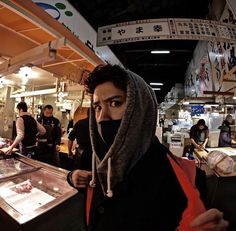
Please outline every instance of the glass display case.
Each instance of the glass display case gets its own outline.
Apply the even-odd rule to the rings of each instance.
[[[30,159],[19,154],[7,158],[2,155],[0,158],[0,226],[1,230],[22,230],[26,231],[31,230],[49,231],[56,230],[77,230],[75,231],[83,230],[83,215],[82,211],[83,205],[81,196],[76,190],[69,186],[66,180],[67,171],[63,169],[58,168]]]
[[[5,179],[11,176],[28,172],[34,171],[35,169],[34,167],[26,164],[14,158],[10,158],[6,159],[1,159],[0,162],[0,181],[1,183],[1,179]]]

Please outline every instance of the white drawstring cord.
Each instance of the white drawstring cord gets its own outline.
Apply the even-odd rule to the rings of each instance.
[[[113,193],[111,189],[111,157],[108,158],[108,162],[107,179],[107,192],[106,196],[108,197],[112,197],[113,195]],[[89,181],[89,186],[94,188],[96,186],[95,181],[95,170],[96,166],[94,165],[96,165],[95,160],[95,153],[93,153],[92,160],[92,178],[90,182]]]
[[[95,153],[93,153],[92,158],[92,178],[90,182],[89,183],[90,187],[94,187],[93,188],[96,186],[95,181]]]
[[[111,157],[109,157],[108,160],[108,164],[107,179],[107,195],[106,193],[107,197],[112,197],[113,195],[113,193],[111,189]]]

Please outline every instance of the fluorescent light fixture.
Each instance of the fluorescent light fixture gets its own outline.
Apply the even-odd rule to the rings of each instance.
[[[154,50],[150,52],[152,53],[150,54],[168,54],[171,52],[167,50]]]
[[[21,93],[13,94],[9,97],[11,98],[26,97],[30,96],[43,95],[48,94],[52,94],[56,92],[56,89],[54,88],[50,89],[37,90],[28,92],[26,91]]]
[[[185,101],[184,100],[183,105],[189,105],[191,103],[189,101]]]
[[[164,84],[162,83],[156,83],[152,82],[151,84],[150,82],[150,85],[157,86],[162,86]]]
[[[152,88],[152,90],[155,90],[153,91],[157,90],[161,90],[161,88]]]
[[[204,105],[204,107],[209,108],[214,107],[218,107],[220,105],[216,103],[214,104],[215,103],[210,104],[208,103]]]

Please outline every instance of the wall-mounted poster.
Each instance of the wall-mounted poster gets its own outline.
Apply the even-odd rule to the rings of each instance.
[[[212,66],[212,76],[214,84],[213,89],[216,91],[226,91],[232,87],[232,83],[223,82],[223,79],[227,72],[228,73],[235,65],[236,67],[236,44],[234,43],[222,42],[209,42],[208,45],[209,58]],[[236,24],[236,19],[228,5],[226,3],[226,5],[220,20],[223,22],[227,23]],[[232,75],[227,77],[227,79],[231,79],[234,80],[236,79],[236,75],[232,73]]]
[[[205,94],[204,95],[204,91],[226,91],[232,88],[232,82],[223,82],[223,79],[236,80],[236,74],[226,75],[231,70],[236,66],[236,43],[230,43],[226,40],[217,42],[213,41],[205,42],[200,41],[197,46],[193,54],[193,58],[190,63],[188,69],[186,73],[185,84],[185,95],[189,97],[205,97],[210,96]],[[236,25],[236,18],[232,10],[227,3],[222,14],[220,21],[224,23],[228,23]],[[235,31],[235,27],[233,30]]]
[[[205,42],[201,41],[202,42],[199,42],[194,52],[193,58],[190,64],[186,73],[185,84],[185,92],[186,96],[191,97],[202,97],[206,96],[204,93],[205,90],[211,91],[213,86],[212,79],[211,67],[207,53],[208,53],[207,48],[207,44],[209,43]]]
[[[207,55],[204,55],[200,60],[200,61],[196,70],[196,94],[198,97],[203,96],[204,96],[204,91],[211,90],[212,90],[212,86],[211,71],[210,63]]]
[[[195,82],[196,78],[196,73],[192,71],[193,69],[193,61],[192,59],[188,67],[186,74],[184,87],[185,89],[185,95],[188,97],[194,97],[198,96],[196,94]]]

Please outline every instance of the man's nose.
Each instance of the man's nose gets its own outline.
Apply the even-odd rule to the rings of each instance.
[[[110,120],[112,119],[110,113],[109,109],[106,107],[104,107],[100,112],[98,117],[98,121],[97,122],[105,121]]]

